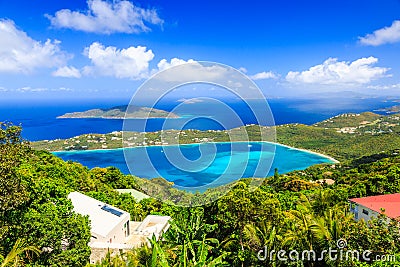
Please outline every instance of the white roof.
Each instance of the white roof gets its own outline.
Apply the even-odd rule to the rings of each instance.
[[[91,232],[101,236],[106,237],[117,225],[123,221],[126,221],[130,219],[130,214],[124,211],[102,202],[78,192],[72,192],[67,196],[71,200],[74,207],[73,209],[75,212],[85,216],[88,215],[91,222]]]
[[[153,234],[156,236],[157,240],[159,236],[169,228],[169,221],[171,218],[170,216],[148,215],[138,226],[136,229],[133,229],[135,234],[140,234],[148,236],[152,236]]]

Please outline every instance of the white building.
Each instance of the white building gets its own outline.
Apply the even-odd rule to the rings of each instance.
[[[130,214],[126,212],[85,195],[78,192],[71,192],[68,197],[72,202],[75,212],[85,216],[88,215],[91,223],[91,243],[95,242],[106,243],[125,243],[125,239],[130,235]]]
[[[132,234],[134,236],[141,236],[145,237],[149,239],[154,235],[158,241],[159,237],[160,239],[161,234],[167,231],[170,225],[169,224],[169,220],[172,219],[168,216],[148,215],[142,222],[138,224],[138,225],[134,230]]]
[[[350,212],[352,212],[356,220],[363,220],[367,221],[382,214],[386,216],[388,220],[393,219],[398,219],[400,216],[400,192],[395,194],[391,194],[381,195],[359,198],[354,198],[349,200],[350,206]]]
[[[112,254],[116,254],[123,250],[127,250],[147,244],[149,245],[149,239],[154,235],[158,240],[164,232],[168,230],[170,217],[168,216],[148,215],[142,222],[130,221],[130,214],[122,210],[102,202],[78,192],[71,192],[68,196],[74,206],[73,210],[77,213],[89,217],[91,228],[91,239],[89,244],[91,251],[90,262],[95,263],[103,258],[109,250]]]

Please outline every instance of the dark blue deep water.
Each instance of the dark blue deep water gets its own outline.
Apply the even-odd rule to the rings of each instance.
[[[57,119],[55,118],[68,112],[82,111],[93,108],[107,108],[119,105],[126,105],[130,101],[70,101],[37,102],[17,101],[6,101],[0,99],[0,121],[8,121],[23,127],[23,136],[30,141],[47,140],[62,138],[68,138],[87,133],[105,133],[122,130],[123,120],[113,119]],[[339,99],[325,98],[327,99],[307,100],[283,99],[273,99],[268,101],[276,124],[295,123],[312,124],[344,112],[358,112],[369,111],[398,104],[384,99],[375,98],[357,99]],[[206,117],[193,120],[184,127],[186,129],[190,128],[202,130],[232,128],[241,126],[236,120],[232,120],[211,104],[202,103],[188,107],[188,114],[181,114],[195,117],[205,115]],[[162,129],[165,119],[151,119],[147,120],[137,119],[130,122],[131,129],[139,131],[143,129],[147,131],[156,131]],[[242,102],[233,102],[226,103],[240,116],[243,124],[256,123],[255,119],[248,107]],[[170,120],[166,128],[177,128],[186,118]],[[155,107],[170,111],[177,103],[168,103],[160,103]],[[225,125],[221,126],[217,121],[224,121]]]

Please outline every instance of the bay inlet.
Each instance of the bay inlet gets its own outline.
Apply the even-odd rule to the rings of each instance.
[[[241,178],[255,177],[260,178],[272,176],[276,167],[281,175],[296,170],[303,170],[312,165],[324,163],[335,163],[335,160],[327,156],[278,144],[265,142],[218,142],[216,143],[208,143],[165,146],[153,146],[102,150],[70,151],[53,152],[53,154],[63,159],[78,162],[89,168],[114,166],[120,169],[123,173],[149,179],[159,177],[166,179],[181,188],[189,188],[205,186],[214,187],[232,182]]]

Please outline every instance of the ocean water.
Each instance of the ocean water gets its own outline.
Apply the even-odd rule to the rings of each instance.
[[[8,121],[23,127],[23,136],[30,141],[47,140],[62,138],[68,138],[87,133],[106,133],[114,131],[121,131],[123,126],[123,120],[115,119],[56,119],[67,112],[83,111],[93,108],[107,108],[119,105],[128,104],[129,100],[95,101],[49,101],[45,102],[7,101],[0,99],[0,122]],[[268,101],[270,106],[275,124],[296,123],[311,124],[345,112],[358,112],[369,111],[398,104],[382,98],[360,98],[356,99],[348,98],[326,98],[324,99],[273,99]],[[226,102],[240,118],[240,122],[230,118],[216,106],[212,104],[202,103],[188,105],[186,111],[185,118],[169,120],[167,125],[165,119],[144,119],[129,120],[130,129],[140,131],[157,131],[161,129],[179,128],[184,124],[183,129],[216,130],[230,129],[245,124],[257,123],[252,112],[245,103],[238,101]],[[170,111],[179,103],[175,102],[161,102],[155,107]],[[263,109],[264,105],[255,106]],[[225,123],[221,125],[220,121]]]
[[[123,149],[84,151],[55,152],[53,153],[65,160],[76,161],[90,168],[114,166],[119,168],[125,175],[130,173],[139,177],[148,178],[162,177],[172,182],[179,188],[192,190],[197,189],[203,189],[229,183],[243,177],[265,177],[273,175],[275,167],[281,173],[304,169],[312,165],[322,163],[332,163],[331,159],[312,153],[275,144],[258,142],[240,143],[210,143],[173,146],[154,146]]]
[[[164,148],[160,147],[134,148],[130,150],[110,150],[54,153],[65,160],[77,161],[90,168],[113,166],[117,167],[125,173],[131,173],[143,178],[162,177],[174,182],[178,187],[193,189],[194,190],[227,183],[242,177],[265,177],[273,174],[274,169],[278,168],[280,173],[303,169],[318,163],[331,162],[327,158],[282,146],[276,146],[276,152],[271,146],[254,143],[250,145],[231,147],[227,144],[217,143],[214,148],[206,145],[191,145],[181,146],[171,154],[167,152],[175,147]],[[121,131],[123,126],[123,120],[117,119],[56,119],[67,112],[83,111],[94,108],[107,108],[119,105],[129,104],[129,100],[95,101],[64,101],[40,102],[6,101],[0,99],[0,121],[8,121],[23,127],[23,137],[31,141],[68,138],[87,133],[108,133],[114,131]],[[315,99],[273,99],[268,101],[270,106],[275,124],[296,123],[311,124],[345,112],[364,112],[397,105],[397,101],[390,100],[383,98],[332,98]],[[143,119],[129,120],[130,129],[138,131],[157,131],[161,129],[180,129],[183,124],[183,129],[216,130],[228,129],[247,124],[257,123],[252,112],[245,103],[238,101],[226,102],[230,108],[238,115],[240,121],[232,119],[216,106],[211,103],[202,103],[192,104],[183,109],[182,118],[169,120],[161,119]],[[170,112],[179,102],[159,102],[156,107]],[[265,109],[264,105],[255,103],[255,109]],[[124,152],[128,159],[128,166],[125,161]],[[181,154],[185,157],[175,158]]]

